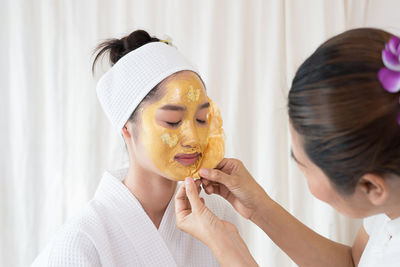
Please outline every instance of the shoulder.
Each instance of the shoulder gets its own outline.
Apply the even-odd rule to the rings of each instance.
[[[370,235],[375,232],[382,227],[387,220],[389,218],[384,214],[380,214],[372,216],[371,216],[364,219],[363,222],[363,226],[367,234]]]
[[[94,233],[98,227],[96,227],[100,222],[98,213],[96,207],[97,204],[91,201],[86,205],[84,209],[64,224],[56,234],[51,242],[37,258],[31,266],[100,266],[99,256],[93,238]]]
[[[59,236],[55,239],[50,249],[49,254],[49,266],[91,266],[95,266],[100,264],[99,256],[94,244],[88,235],[84,232],[79,229],[70,230]]]
[[[107,216],[107,210],[102,204],[95,200],[89,201],[82,210],[66,222],[62,227],[59,233],[64,236],[69,234],[80,235],[85,235],[90,239],[98,234],[104,227],[105,219]]]
[[[56,267],[67,266],[82,266],[80,267],[100,266],[100,259],[97,251],[93,243],[85,233],[77,229],[75,230],[63,231],[63,233],[59,233],[45,249],[35,260],[30,267],[58,266]]]

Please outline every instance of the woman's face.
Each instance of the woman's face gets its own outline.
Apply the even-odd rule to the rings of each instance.
[[[194,176],[202,164],[209,148],[210,136],[209,128],[211,116],[209,111],[213,108],[211,100],[207,97],[203,83],[195,73],[188,71],[184,71],[171,76],[161,83],[160,93],[164,96],[157,101],[153,103],[145,105],[141,111],[139,133],[136,143],[136,158],[146,157],[148,160],[141,160],[143,166],[163,176],[173,180],[182,180],[186,177],[190,176]]]
[[[350,217],[357,218],[363,218],[372,215],[371,207],[362,195],[357,193],[346,195],[340,194],[333,186],[329,179],[322,170],[309,159],[303,148],[303,143],[300,135],[295,131],[290,124],[290,129],[292,140],[292,156],[298,165],[305,177],[310,191],[316,198],[327,203],[340,212]]]

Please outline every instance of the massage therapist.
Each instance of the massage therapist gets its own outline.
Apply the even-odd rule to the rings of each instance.
[[[200,184],[208,194],[219,194],[232,204],[237,212],[257,225],[299,266],[400,266],[400,38],[379,29],[364,28],[347,31],[323,43],[299,68],[294,78],[288,97],[289,122],[292,140],[292,156],[303,173],[312,194],[345,215],[355,218],[365,218],[352,247],[344,245],[325,238],[308,228],[270,198],[263,188],[258,184],[240,161],[235,159],[225,159],[214,169],[203,169],[199,172],[203,179],[197,181],[187,178],[175,197],[178,227],[194,236],[210,247],[222,266],[257,266],[235,226],[218,218],[207,207],[207,203],[197,195]]]

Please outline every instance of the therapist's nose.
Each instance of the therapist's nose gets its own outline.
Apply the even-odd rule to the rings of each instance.
[[[183,139],[182,137],[181,145],[184,147],[188,147],[192,148],[197,147],[199,143],[199,139],[196,128],[193,122],[187,121],[186,120],[182,126],[182,128],[183,134],[182,132]]]

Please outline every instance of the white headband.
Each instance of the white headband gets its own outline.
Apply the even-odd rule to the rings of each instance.
[[[104,74],[98,82],[96,90],[98,98],[103,109],[115,129],[120,134],[122,129],[132,113],[148,93],[159,83],[169,76],[179,71],[186,70],[197,72],[193,66],[173,47],[162,42],[153,42],[142,46],[132,51],[124,56],[109,70]]]

